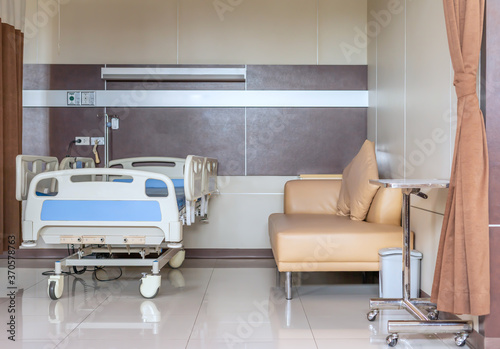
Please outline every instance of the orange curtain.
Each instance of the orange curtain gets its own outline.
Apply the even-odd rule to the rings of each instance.
[[[17,246],[20,241],[20,230],[21,214],[20,203],[15,200],[15,186],[16,182],[15,175],[15,157],[22,152],[22,90],[23,56],[23,43],[24,39],[22,31],[15,26],[23,21],[24,13],[13,13],[23,8],[18,0],[1,0],[0,5],[0,130],[1,137],[0,145],[0,252],[7,250],[9,244],[8,237],[14,235]],[[17,20],[13,19],[15,15],[19,16]]]
[[[457,129],[450,185],[436,264],[431,300],[436,303],[438,310],[459,314],[485,315],[490,312],[489,230],[488,205],[488,155],[484,122],[476,91],[477,74],[479,62],[484,16],[485,0],[443,0],[450,53],[455,75],[454,83],[458,99],[457,120]]]

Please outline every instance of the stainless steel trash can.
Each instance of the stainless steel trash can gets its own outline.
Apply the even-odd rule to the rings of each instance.
[[[380,250],[379,251],[379,261],[380,265],[379,278],[379,294],[380,298],[403,298],[402,285],[402,248],[385,248]],[[410,260],[411,266],[411,293],[410,291],[411,298],[418,298],[420,287],[420,265],[422,257],[422,253],[412,249]]]

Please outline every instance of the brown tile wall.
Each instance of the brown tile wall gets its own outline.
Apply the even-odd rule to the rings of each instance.
[[[320,66],[302,65],[285,65],[281,66],[269,65],[251,65],[247,67],[247,89],[250,90],[367,90],[367,66],[345,65],[324,65]]]
[[[24,64],[24,74],[23,89],[28,90],[104,90],[104,80],[101,79],[101,68],[105,65],[80,65],[58,64],[51,65],[43,64]]]
[[[108,114],[116,114],[120,116],[120,129],[112,131],[110,153],[111,158],[119,158],[141,156],[162,156],[183,157],[192,154],[219,158],[219,173],[227,175],[244,175],[245,108],[132,108],[125,111],[118,109],[108,108]]]
[[[356,154],[366,138],[367,130],[366,110],[359,108],[249,108],[247,112],[247,159],[248,175],[290,175],[326,173],[342,173],[343,169]]]
[[[184,157],[190,154],[217,157],[220,164],[219,175],[245,175],[245,164],[249,175],[294,175],[302,173],[340,173],[360,148],[366,136],[366,108],[169,108],[108,108],[106,113],[120,116],[120,129],[111,131],[110,142],[110,159],[137,156],[167,156]],[[24,123],[23,153],[64,157],[69,143],[76,136],[103,136],[103,119],[96,116],[104,114],[104,108],[24,108]],[[367,85],[367,66],[247,66],[247,88],[257,90],[364,90]],[[71,90],[104,90],[104,83],[100,76],[100,70],[103,65],[25,65],[24,89]],[[108,82],[106,88],[110,90],[140,89],[145,90],[208,90],[245,90],[245,83],[210,82],[204,83],[169,82]],[[92,156],[92,148],[88,146],[74,146],[71,155]],[[103,147],[99,147],[102,159]]]

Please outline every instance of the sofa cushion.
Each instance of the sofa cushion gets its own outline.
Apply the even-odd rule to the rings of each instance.
[[[285,184],[284,195],[284,212],[287,214],[336,214],[338,198],[341,185],[341,180],[295,180],[289,181]]]
[[[402,198],[403,198],[401,189],[387,188],[379,188],[373,199],[366,217],[366,222],[373,223],[378,223],[396,225],[401,225],[401,218]]]
[[[378,179],[378,170],[375,152],[375,146],[373,142],[366,140],[358,153],[346,168],[343,173],[342,185],[339,196],[338,207],[338,214],[342,216],[349,216],[353,220],[364,220],[370,207],[371,202],[379,187],[369,183],[369,179]]]
[[[319,215],[297,214],[289,215],[278,213],[269,216],[269,231],[274,257],[279,267],[283,263],[294,263],[294,271],[311,271],[322,270],[320,266],[323,263],[337,263],[338,268],[334,270],[357,270],[352,268],[342,268],[343,264],[358,263],[361,271],[366,271],[366,264],[371,263],[378,267],[378,249],[402,246],[402,226],[368,223],[364,221],[354,221],[345,216],[331,215]]]

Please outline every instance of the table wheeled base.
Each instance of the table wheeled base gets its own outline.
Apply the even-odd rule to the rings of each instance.
[[[455,333],[455,344],[458,346],[464,346],[469,335],[473,328],[472,321],[458,320],[438,320],[438,312],[435,305],[427,298],[410,299],[410,293],[411,289],[410,278],[410,195],[415,194],[425,199],[428,196],[420,192],[420,188],[424,187],[429,188],[445,188],[443,181],[423,181],[379,180],[370,182],[384,187],[401,188],[403,192],[403,247],[402,251],[403,263],[402,273],[403,279],[403,299],[378,298],[370,300],[370,311],[367,315],[368,321],[374,321],[381,310],[386,309],[403,309],[409,312],[416,320],[402,321],[388,320],[388,329],[389,335],[386,340],[388,345],[392,347],[396,346],[399,338],[399,333]],[[422,308],[426,313],[421,310]]]

